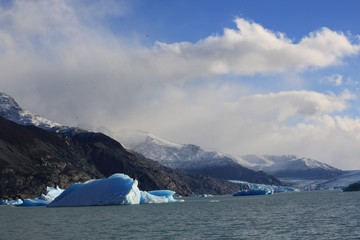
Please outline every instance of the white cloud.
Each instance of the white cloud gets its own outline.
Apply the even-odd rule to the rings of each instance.
[[[282,33],[273,32],[256,23],[239,18],[235,20],[237,29],[225,29],[223,34],[208,37],[195,43],[157,43],[153,49],[133,44],[124,36],[115,36],[93,19],[89,22],[91,14],[98,9],[96,18],[102,18],[108,14],[123,16],[128,9],[125,5],[113,9],[96,1],[90,1],[98,4],[79,9],[81,2],[65,1],[42,1],[18,0],[12,6],[0,9],[0,83],[2,91],[14,96],[21,105],[36,113],[66,124],[85,126],[89,128],[104,127],[113,131],[123,128],[141,128],[172,140],[195,143],[234,153],[296,153],[318,158],[323,161],[334,162],[336,166],[360,166],[352,158],[358,155],[359,119],[342,116],[353,96],[349,91],[339,95],[319,93],[314,91],[276,91],[266,94],[254,94],[256,86],[242,85],[240,76],[304,70],[338,64],[348,56],[359,53],[359,45],[351,42],[344,34],[324,28],[310,34],[297,42],[293,42]],[[237,76],[236,82],[222,80],[225,75]],[[343,162],[335,162],[338,157],[350,160]]]
[[[237,29],[225,29],[223,35],[211,36],[196,43],[191,43],[185,42],[169,44],[158,42],[157,49],[162,58],[174,63],[171,70],[175,72],[186,69],[192,73],[196,72],[201,75],[222,74],[231,74],[246,75],[270,73],[276,73],[286,71],[298,71],[318,67],[325,67],[340,63],[344,57],[358,53],[360,49],[359,45],[351,43],[349,39],[342,33],[334,32],[327,28],[323,28],[306,36],[297,43],[293,42],[282,33],[273,32],[257,24],[238,17],[235,21]]]
[[[286,91],[288,92],[283,92],[264,94],[258,94],[241,98],[238,104],[238,108],[244,109],[244,108],[252,110],[249,114],[255,113],[256,115],[260,115],[267,119],[272,115],[277,120],[283,122],[292,117],[311,117],[323,114],[344,111],[347,107],[346,99],[353,98],[352,94],[345,92],[340,96],[322,94],[322,93],[306,91]],[[261,111],[256,111],[256,109],[261,109]]]
[[[217,149],[227,153],[244,154],[258,153],[263,154],[295,154],[315,158],[341,168],[360,168],[360,164],[356,158],[360,153],[360,119],[340,115],[349,107],[348,100],[353,99],[352,93],[347,92],[337,95],[305,91],[276,92],[267,94],[258,94],[237,98],[235,96],[247,94],[247,89],[240,88],[235,85],[224,85],[212,85],[205,88],[189,89],[173,88],[164,91],[159,100],[151,101],[135,110],[139,114],[130,116],[122,120],[122,127],[145,129],[166,139],[184,143],[193,143]]]

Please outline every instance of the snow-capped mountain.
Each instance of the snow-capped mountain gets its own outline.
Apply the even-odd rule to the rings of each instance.
[[[63,126],[21,109],[14,99],[5,94],[0,94],[0,198],[12,198],[21,194],[22,197],[33,197],[39,194],[45,186],[59,185],[65,187],[76,182],[81,182],[96,178],[102,178],[117,173],[124,173],[139,180],[139,187],[145,190],[164,189],[170,189],[184,196],[188,195],[208,193],[213,194],[229,194],[245,187],[237,185],[224,180],[201,176],[192,176],[181,171],[171,170],[154,161],[145,158],[139,154],[128,151],[117,141],[102,133],[88,132],[84,130]]]
[[[280,178],[292,178],[315,179],[328,179],[342,174],[342,171],[327,164],[308,158],[298,156],[294,155],[246,155],[244,156],[235,156],[234,158],[242,165],[254,170],[261,171],[268,173]]]
[[[240,180],[257,183],[274,184],[280,184],[279,180],[262,172],[257,172],[242,166],[229,156],[210,149],[202,148],[192,144],[179,144],[167,141],[153,135],[147,132],[139,130],[123,130],[116,137],[124,146],[149,158],[159,162],[163,165],[175,169],[180,169],[190,173],[201,174],[223,179]]]
[[[131,150],[138,152],[151,159],[155,160],[168,167],[182,169],[191,169],[203,167],[210,167],[231,165],[232,166],[240,165],[248,169],[255,171],[261,171],[279,178],[302,179],[329,179],[342,174],[342,171],[324,163],[315,160],[294,155],[253,155],[237,156],[220,153],[214,150],[207,149],[191,144],[180,144],[169,142],[144,131],[136,130],[127,130],[119,133],[117,137],[119,141]]]
[[[18,124],[27,126],[31,125],[48,131],[52,131],[67,135],[74,135],[81,132],[87,132],[84,130],[79,128],[64,126],[60,124],[47,119],[41,116],[33,114],[26,110],[22,109],[12,97],[4,93],[0,93],[0,116],[5,118]]]
[[[180,144],[167,141],[149,133],[141,130],[122,130],[117,138],[124,146],[136,152],[140,153],[146,157],[155,160],[168,167],[178,169],[183,169],[199,167],[214,166],[218,166],[230,164],[237,164],[234,160],[225,155],[209,149],[199,148],[201,147],[191,144]]]

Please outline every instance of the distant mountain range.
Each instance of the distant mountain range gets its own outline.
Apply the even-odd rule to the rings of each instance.
[[[278,178],[290,183],[305,184],[307,189],[320,189],[345,186],[353,182],[360,181],[360,175],[358,171],[343,171],[318,161],[293,155],[252,155],[238,156],[221,153],[217,151],[190,144],[179,144],[164,140],[144,131],[134,130],[121,132],[117,138],[126,148],[117,141],[104,134],[91,132],[79,128],[64,126],[23,109],[19,106],[13,98],[0,92],[0,198],[11,197],[21,194],[22,197],[33,197],[44,191],[46,185],[59,185],[64,188],[75,182],[105,177],[117,172],[121,172],[139,180],[139,187],[144,190],[165,189],[173,190],[180,194],[185,195],[208,193],[213,194],[230,194],[247,187],[228,182],[227,180],[237,180],[255,183],[278,185],[284,184]]]
[[[139,130],[123,130],[118,136],[118,140],[124,144],[128,148],[160,163],[165,166],[175,169],[179,169],[192,174],[200,174],[228,180],[238,180],[256,183],[279,185],[283,184],[278,179],[261,171],[255,171],[242,166],[234,159],[229,156],[213,150],[207,149],[191,144],[180,144],[174,143],[164,140],[149,133]]]
[[[256,183],[279,184],[271,175],[279,178],[292,179],[331,179],[344,173],[342,171],[324,163],[314,160],[293,155],[282,155],[278,156],[268,155],[252,155],[238,156],[225,154],[198,146],[190,144],[178,144],[165,140],[146,132],[139,130],[123,130],[117,137],[126,147],[160,163],[168,167],[185,170],[189,172],[199,172],[203,174],[226,179],[247,181]]]
[[[279,178],[314,179],[330,179],[334,177],[342,175],[343,171],[324,163],[308,158],[298,156],[294,155],[246,155],[244,156],[236,156],[232,157],[237,160],[236,161],[242,165],[254,170],[263,171]]]
[[[99,178],[107,177],[117,172],[124,173],[139,181],[139,187],[144,190],[167,189],[174,190],[179,194],[186,195],[206,193],[219,194],[227,194],[236,192],[244,187],[226,181],[205,176],[194,176],[165,167],[155,161],[148,159],[137,153],[124,149],[120,143],[101,133],[94,133],[80,129],[63,126],[31,113],[20,108],[13,98],[0,92],[0,198],[20,196],[25,197],[34,197],[43,192],[47,186],[58,185],[64,188],[76,182]]]

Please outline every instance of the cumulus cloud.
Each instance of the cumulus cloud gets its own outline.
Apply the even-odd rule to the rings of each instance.
[[[123,125],[129,128],[151,129],[151,132],[162,137],[176,142],[193,143],[217,149],[227,153],[240,154],[256,153],[261,154],[297,154],[318,159],[340,168],[352,169],[360,167],[356,157],[360,154],[358,147],[360,143],[360,119],[340,115],[350,107],[349,101],[355,98],[350,92],[344,92],[338,95],[304,91],[274,92],[266,94],[259,94],[244,96],[237,99],[239,92],[243,95],[247,95],[247,90],[236,85],[229,84],[219,85],[214,84],[205,88],[187,89],[178,88],[165,91],[161,98],[150,102],[136,110],[138,115],[124,120]],[[347,159],[342,162],[338,159]],[[155,112],[154,116],[149,117]]]
[[[351,93],[345,92],[339,96],[323,94],[321,93],[309,91],[286,91],[288,92],[283,92],[264,94],[256,94],[249,97],[244,97],[238,102],[239,108],[257,109],[261,109],[261,111],[253,111],[256,113],[267,118],[271,115],[274,115],[278,121],[284,122],[290,118],[298,116],[307,117],[318,116],[318,115],[336,112],[341,112],[347,108],[347,103],[346,101],[354,97]]]
[[[113,35],[104,24],[108,15],[125,17],[129,8],[125,1],[89,1],[85,7],[80,1],[17,0],[6,6],[0,5],[0,90],[11,95],[23,106],[36,113],[69,125],[77,125],[91,129],[109,129],[110,133],[122,128],[140,128],[174,141],[193,143],[216,148],[231,153],[291,153],[304,154],[328,162],[335,161],[331,155],[349,158],[348,165],[358,166],[350,158],[350,153],[354,156],[358,155],[359,119],[343,116],[354,96],[349,91],[338,95],[310,91],[290,91],[278,90],[267,94],[257,90],[256,86],[243,85],[243,76],[252,75],[280,74],[289,71],[305,71],[309,69],[327,67],[341,63],[347,57],[359,53],[359,44],[351,41],[348,35],[323,28],[313,32],[296,42],[286,37],[285,33],[272,31],[254,22],[239,18],[235,19],[236,29],[226,28],[222,34],[209,36],[196,42],[157,43],[151,48],[134,43],[126,36]],[[233,77],[231,81],[224,81],[227,75]]]
[[[181,69],[187,69],[191,72],[197,72],[204,75],[215,74],[230,74],[247,75],[269,73],[275,73],[292,70],[298,71],[310,68],[325,67],[340,63],[343,58],[350,55],[356,54],[360,51],[360,46],[352,43],[343,33],[331,31],[329,28],[323,28],[317,31],[311,33],[296,43],[287,38],[284,33],[274,32],[265,28],[258,24],[238,17],[235,21],[237,29],[225,29],[223,35],[211,36],[196,43],[191,43],[185,42],[168,44],[159,42],[157,43],[159,55],[161,53],[163,58],[179,64],[174,65],[172,71],[178,71]]]

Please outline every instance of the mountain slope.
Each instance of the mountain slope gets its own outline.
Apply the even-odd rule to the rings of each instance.
[[[205,149],[195,145],[189,144],[178,144],[167,141],[157,137],[149,133],[139,130],[124,130],[117,137],[127,148],[140,153],[148,158],[153,159],[165,166],[175,169],[180,169],[193,174],[201,174],[223,179],[234,180],[239,180],[257,183],[274,184],[282,184],[279,180],[260,171],[254,171],[242,166],[230,157],[210,149]]]
[[[20,194],[24,197],[32,197],[41,193],[49,185],[59,185],[64,188],[78,181],[84,181],[94,178],[107,177],[119,171],[139,180],[139,187],[144,190],[169,189],[184,195],[203,193],[222,194],[235,192],[239,189],[237,185],[211,178],[190,176],[165,167],[154,161],[147,159],[140,155],[126,151],[118,142],[103,134],[87,132],[78,134],[72,137],[66,136],[32,126],[23,126],[0,117],[0,198],[16,196]]]
[[[66,135],[72,136],[78,133],[85,132],[85,130],[78,128],[65,126],[47,119],[38,115],[33,114],[26,110],[22,109],[12,97],[4,93],[0,93],[0,116],[4,117],[4,118],[24,126],[35,126],[42,129],[46,130],[60,133]]]
[[[109,176],[117,172],[121,172],[139,180],[139,185],[142,190],[171,189],[182,195],[206,193],[219,194],[228,194],[238,191],[239,186],[225,181],[202,176],[192,176],[167,168],[156,162],[146,158],[139,154],[127,151],[120,143],[101,133],[94,133],[81,129],[62,125],[30,112],[21,108],[13,98],[3,93],[0,93],[0,190],[0,197],[11,197],[21,194],[25,197],[38,195],[45,189],[46,185],[59,185],[64,188],[75,182],[88,180],[94,178],[100,178]]]
[[[301,157],[294,155],[278,155],[280,156],[272,155],[247,155],[243,156],[238,156],[233,158],[244,166],[245,166],[254,170],[262,171],[280,178],[287,178],[310,179],[330,179],[334,177],[339,176],[344,173],[342,171],[329,165],[312,159]]]
[[[347,186],[356,182],[360,182],[360,171],[358,170],[353,170],[351,171],[342,171],[344,172],[342,175],[334,177],[334,178],[326,180],[320,183],[317,183],[316,188],[319,189],[325,189],[338,188],[342,188]]]

